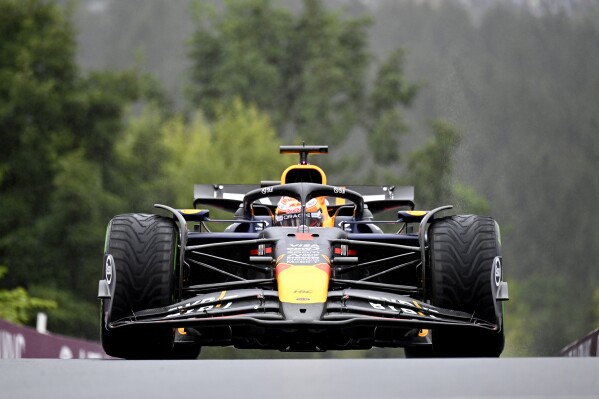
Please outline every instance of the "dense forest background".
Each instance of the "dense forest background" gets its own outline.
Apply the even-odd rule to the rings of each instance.
[[[330,170],[329,180],[342,183],[381,182],[416,185],[417,204],[423,208],[453,202],[461,211],[491,213],[501,225],[507,278],[510,285],[510,301],[505,305],[507,341],[506,356],[550,355],[599,325],[599,225],[593,205],[599,196],[599,181],[594,174],[599,161],[599,5],[592,1],[407,1],[308,0],[303,2],[258,0],[240,1],[82,0],[75,6],[68,1],[0,0],[0,135],[0,263],[1,293],[20,285],[37,298],[54,301],[49,307],[51,330],[95,339],[98,335],[96,291],[105,225],[114,213],[151,210],[155,202],[189,206],[193,183],[246,182],[277,178],[282,166],[291,161],[278,156],[277,145],[301,142],[330,145],[331,155],[318,161]],[[395,351],[373,351],[367,356],[395,356]],[[235,352],[222,352],[213,356],[236,356]]]

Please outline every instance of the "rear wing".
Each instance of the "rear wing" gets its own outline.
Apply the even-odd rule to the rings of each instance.
[[[374,214],[384,211],[404,207],[409,207],[412,211],[415,207],[414,200],[414,186],[370,186],[350,185],[345,188],[356,191],[362,194],[365,203],[370,211]]]
[[[200,205],[211,206],[233,213],[238,210],[243,201],[246,193],[259,188],[280,184],[280,181],[265,181],[258,185],[230,184],[198,184],[194,186],[194,208]],[[404,207],[414,210],[414,187],[410,186],[382,186],[360,185],[348,185],[346,186],[340,186],[359,193],[363,196],[364,202],[373,214],[384,211]],[[269,198],[263,198],[258,201],[263,204],[269,206],[276,206],[276,202]],[[340,198],[331,198],[328,203],[332,206],[337,206],[344,205]]]

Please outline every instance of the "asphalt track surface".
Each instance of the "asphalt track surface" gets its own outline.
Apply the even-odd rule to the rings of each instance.
[[[59,398],[63,399],[80,398],[243,398],[344,398],[468,397],[521,398],[599,398],[599,358],[508,358],[504,359],[404,359],[244,360],[138,361],[108,360],[46,360],[30,359],[0,360],[0,398]]]

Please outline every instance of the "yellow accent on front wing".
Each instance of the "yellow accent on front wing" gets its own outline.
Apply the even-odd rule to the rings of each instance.
[[[426,337],[428,334],[429,330],[427,329],[420,329],[418,335],[420,337]],[[421,306],[415,301],[413,301],[413,303],[417,308],[421,309]],[[423,316],[424,316],[424,313],[420,312],[418,312],[418,315]]]
[[[200,213],[206,211],[203,209],[180,209],[179,211],[183,214],[192,215]]]
[[[318,303],[322,303],[326,302],[327,298],[329,278],[329,273],[328,273],[315,265],[311,266],[291,266],[283,270],[278,275],[278,284],[279,300],[282,302],[302,304]]]

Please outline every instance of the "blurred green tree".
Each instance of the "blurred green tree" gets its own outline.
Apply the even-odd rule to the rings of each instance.
[[[0,289],[0,318],[16,324],[24,324],[31,320],[34,311],[48,311],[56,308],[57,304],[51,300],[33,297],[22,287],[18,287],[10,290],[4,289]],[[0,280],[6,275],[8,268],[4,266],[0,266]]]
[[[411,153],[408,162],[407,182],[415,186],[417,190],[416,194],[419,206],[425,208],[430,208],[451,203],[456,206],[455,212],[459,213],[466,212],[478,214],[488,214],[490,207],[486,199],[477,194],[473,189],[458,181],[454,177],[454,154],[460,143],[462,136],[454,127],[443,121],[434,121],[431,125],[434,136],[421,148]]]
[[[368,53],[367,30],[371,23],[367,17],[344,18],[342,13],[330,11],[318,0],[305,0],[302,10],[297,16],[268,0],[227,0],[225,12],[217,12],[200,2],[195,3],[196,28],[191,43],[192,79],[189,89],[191,103],[203,109],[208,119],[212,120],[219,105],[238,96],[246,103],[255,105],[270,116],[279,136],[286,140],[297,139],[340,147],[342,143],[355,128],[373,130],[369,145],[380,164],[387,164],[398,159],[398,146],[397,136],[405,130],[399,110],[403,105],[408,107],[418,88],[406,81],[403,71],[403,57],[400,51],[393,53],[380,67],[372,90],[368,89],[369,85],[368,72],[374,57]]]
[[[166,106],[157,85],[145,77],[133,72],[111,73],[95,72],[83,78],[76,67],[74,34],[70,21],[70,9],[62,9],[51,2],[40,0],[0,0],[0,94],[3,100],[0,104],[0,129],[3,144],[0,148],[0,257],[5,264],[14,265],[2,283],[5,287],[46,285],[71,292],[76,301],[91,304],[96,286],[95,278],[105,225],[110,216],[129,205],[120,197],[121,189],[112,177],[118,174],[114,148],[123,126],[126,106],[134,103],[139,107],[149,100]],[[72,312],[71,318],[85,317]],[[136,191],[131,186],[127,192]]]
[[[418,86],[408,82],[404,75],[403,69],[404,61],[404,52],[399,49],[393,52],[379,68],[372,92],[369,97],[369,111],[365,118],[365,127],[369,133],[368,138],[369,148],[377,163],[386,165],[399,161],[399,136],[409,130],[403,121],[399,106],[409,107],[418,91]]]
[[[230,103],[216,108],[213,123],[208,123],[200,111],[186,124],[181,116],[170,119],[163,127],[163,145],[169,153],[163,164],[165,175],[169,175],[169,188],[175,195],[174,202],[182,206],[189,206],[192,200],[190,183],[258,183],[262,180],[278,180],[282,171],[292,161],[284,157],[273,157],[281,143],[277,137],[269,118],[255,107],[246,105],[238,97]]]
[[[0,95],[0,131],[3,136],[0,151],[0,253],[6,264],[15,265],[6,280],[14,283],[13,276],[17,276],[22,283],[26,275],[20,271],[34,272],[35,259],[22,256],[38,245],[32,234],[32,222],[49,208],[47,194],[51,192],[55,161],[62,148],[71,144],[73,137],[66,125],[64,112],[70,105],[68,99],[75,85],[76,67],[74,61],[75,44],[71,27],[66,16],[53,5],[35,0],[18,1],[4,0],[0,2]]]

